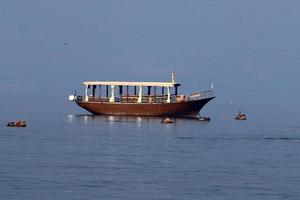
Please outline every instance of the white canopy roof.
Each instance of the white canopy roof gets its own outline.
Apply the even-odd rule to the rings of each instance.
[[[179,83],[171,82],[128,82],[106,81],[86,81],[82,84],[86,86],[90,85],[94,85],[98,86],[102,85],[119,86],[148,86],[167,87],[171,87],[180,86],[180,84]]]

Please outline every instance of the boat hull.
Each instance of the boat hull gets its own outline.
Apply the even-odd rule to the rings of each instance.
[[[169,103],[119,103],[97,102],[93,102],[75,101],[81,107],[95,115],[118,115],[141,116],[162,116],[185,117],[197,117],[201,109],[210,101],[215,97],[209,97],[211,98],[199,99],[201,100],[188,101]]]

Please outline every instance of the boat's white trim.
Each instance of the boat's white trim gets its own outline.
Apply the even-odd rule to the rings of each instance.
[[[142,86],[163,87],[171,87],[180,86],[180,84],[179,83],[171,82],[132,82],[114,81],[84,81],[82,84],[86,86],[96,85],[97,86],[103,85],[118,86]]]

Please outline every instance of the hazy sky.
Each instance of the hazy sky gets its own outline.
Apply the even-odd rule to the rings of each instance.
[[[215,104],[220,106],[225,105],[230,101],[251,103],[261,96],[265,99],[265,103],[277,96],[290,98],[289,103],[295,103],[299,101],[300,78],[300,0],[147,0],[85,0],[53,1],[45,0],[0,0],[0,92],[6,97],[0,101],[2,106],[7,106],[10,99],[19,95],[25,96],[28,102],[33,99],[43,99],[38,95],[43,95],[46,99],[53,98],[58,103],[76,89],[80,88],[82,80],[134,80],[138,81],[169,80],[172,68],[177,72],[177,80],[183,84],[183,91],[188,92],[208,89],[213,81],[216,87],[219,97]]]

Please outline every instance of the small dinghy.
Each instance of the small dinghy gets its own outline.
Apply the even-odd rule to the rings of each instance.
[[[247,118],[247,116],[240,111],[239,112],[235,118],[237,120],[246,120]]]
[[[174,122],[168,117],[164,117],[166,118],[162,119],[161,123],[166,124],[173,124]]]
[[[201,121],[210,121],[210,117],[206,116],[199,116],[198,120]]]
[[[18,121],[13,122],[15,121],[11,122],[10,121],[7,125],[7,127],[26,127],[26,123],[25,120],[16,120]]]

